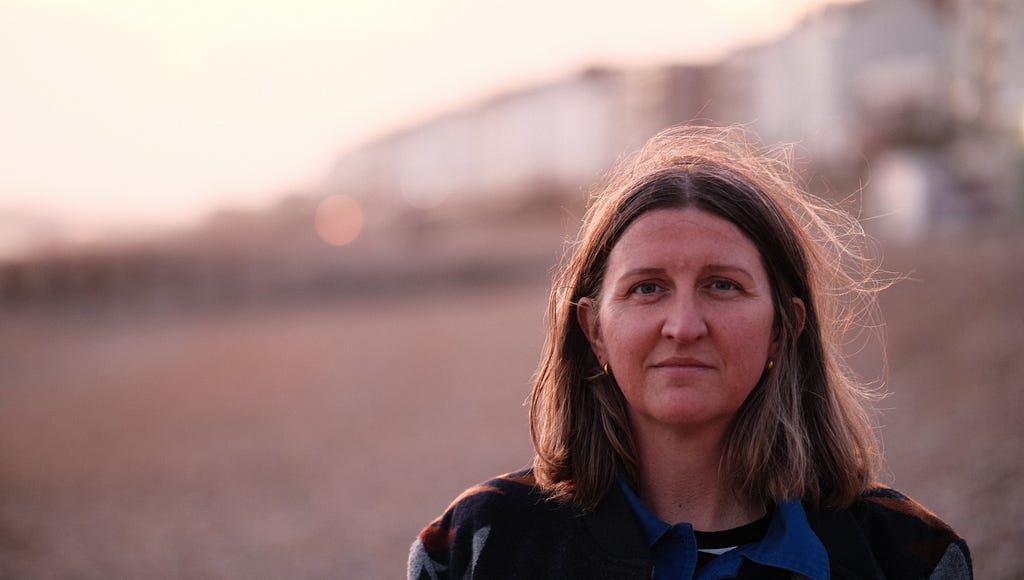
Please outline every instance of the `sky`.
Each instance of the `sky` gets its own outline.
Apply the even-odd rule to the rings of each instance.
[[[376,136],[506,91],[567,76],[593,65],[629,67],[714,60],[739,47],[772,39],[828,0],[639,0],[629,3],[599,3],[576,0],[216,0],[173,2],[169,0],[3,0],[0,4],[0,254],[42,229],[80,240],[186,225],[219,208],[257,209],[286,194],[313,188],[324,178],[335,156]]]

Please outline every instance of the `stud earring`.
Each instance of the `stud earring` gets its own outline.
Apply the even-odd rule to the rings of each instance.
[[[606,363],[601,367],[603,371],[606,376],[611,376],[609,365],[610,364]]]
[[[774,365],[774,361],[772,359],[768,359],[766,367],[768,371],[769,370],[773,369]]]

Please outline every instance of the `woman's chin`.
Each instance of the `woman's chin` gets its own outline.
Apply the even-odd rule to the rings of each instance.
[[[717,427],[727,424],[736,411],[729,410],[707,405],[706,401],[696,400],[687,400],[678,397],[674,400],[659,402],[646,412],[634,413],[634,425],[638,421],[654,426],[673,428],[686,431]]]

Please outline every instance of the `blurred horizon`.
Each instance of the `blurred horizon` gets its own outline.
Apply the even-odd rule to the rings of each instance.
[[[424,6],[401,0],[386,3],[360,2],[241,3],[227,0],[184,6],[122,1],[16,0],[0,6],[0,69],[5,71],[5,92],[0,98],[0,157],[0,257],[17,257],[43,237],[67,243],[130,239],[194,226],[218,211],[263,211],[291,193],[317,191],[339,156],[379,138],[509,93],[554,82],[595,67],[624,69],[713,62],[734,51],[779,37],[810,14],[835,1],[803,0],[796,2],[644,2],[622,12],[573,2],[522,4],[512,11],[455,0]]]

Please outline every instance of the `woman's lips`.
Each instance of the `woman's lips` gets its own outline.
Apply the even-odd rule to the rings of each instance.
[[[672,357],[660,361],[653,365],[656,368],[678,368],[683,369],[687,368],[696,369],[710,369],[714,366],[697,358],[685,357]]]
[[[686,357],[674,358],[662,360],[653,365],[652,371],[669,379],[675,381],[688,381],[704,375],[713,370],[714,366],[700,359]]]

